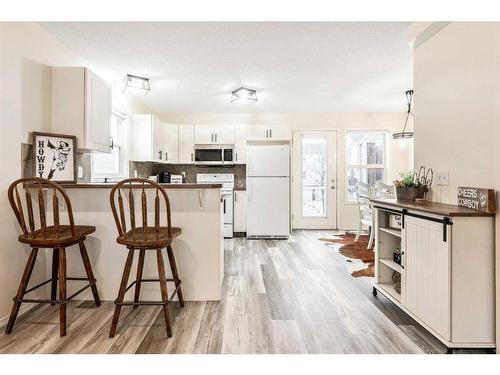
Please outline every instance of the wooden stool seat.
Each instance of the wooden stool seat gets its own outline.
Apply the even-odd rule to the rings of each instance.
[[[183,294],[172,247],[173,240],[182,233],[182,229],[171,225],[170,204],[166,191],[158,184],[150,180],[135,178],[119,181],[110,192],[110,202],[114,218],[118,231],[117,243],[124,245],[129,249],[123,272],[118,297],[114,302],[115,308],[109,336],[114,338],[122,306],[131,306],[135,308],[142,304],[150,306],[159,305],[163,307],[167,336],[171,338],[172,334],[168,305],[177,294],[181,307],[184,306]],[[141,286],[142,282],[160,282],[161,301],[139,301]],[[155,250],[159,279],[143,278],[143,272],[146,250]],[[154,194],[154,226],[148,226],[148,213],[147,192]],[[135,251],[139,251],[136,278],[132,283],[128,284]],[[173,278],[167,280],[162,250],[166,247],[167,254]],[[137,190],[140,194],[140,204],[138,208],[141,212],[141,221],[136,226],[136,208],[135,197]],[[164,202],[166,211],[166,226],[161,226],[160,214],[162,201]],[[124,301],[125,293],[135,285],[134,301]],[[168,296],[167,282],[172,282],[176,285],[172,294]],[[126,219],[125,200],[128,200],[128,212],[129,220]]]
[[[96,228],[92,226],[75,225],[73,217],[71,202],[68,196],[61,186],[49,180],[40,178],[27,178],[13,181],[8,190],[8,199],[23,233],[18,238],[21,243],[27,244],[32,248],[16,295],[13,299],[14,302],[5,332],[7,335],[12,332],[20,307],[22,303],[48,303],[59,306],[60,330],[60,336],[66,336],[66,303],[85,290],[90,287],[97,307],[101,305],[89,257],[84,243],[86,236],[95,232]],[[53,249],[52,256],[52,274],[50,279],[28,289],[28,284],[35,264],[39,249]],[[76,244],[79,245],[80,253],[87,277],[66,277],[66,248]],[[41,299],[25,298],[25,295],[43,286],[51,282],[51,299]],[[78,281],[87,281],[86,285],[71,295],[67,296],[67,280]],[[66,207],[68,224],[60,224],[60,203]],[[51,204],[52,208],[52,225],[47,224],[47,207]],[[39,220],[35,221],[35,209],[37,211]],[[31,190],[36,190],[36,194],[32,194]],[[60,293],[57,299],[57,289]]]
[[[59,227],[53,226],[47,226],[45,230],[39,229],[35,231],[33,235],[31,233],[27,235],[23,234],[19,235],[19,241],[28,244],[32,247],[36,247],[43,248],[48,246],[49,248],[60,247],[67,247],[78,243],[84,240],[86,236],[95,232],[96,228],[93,226],[75,225],[74,229],[76,233],[72,235],[71,225],[60,225]]]
[[[164,248],[172,243],[173,240],[182,233],[182,229],[177,227],[171,227],[171,236],[168,232],[168,228],[164,227],[158,228],[158,233],[155,227],[139,227],[134,230],[130,230],[122,236],[117,237],[117,242],[128,247],[141,248],[147,248],[151,249]]]

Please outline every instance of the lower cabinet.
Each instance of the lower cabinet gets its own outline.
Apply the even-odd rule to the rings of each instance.
[[[409,310],[417,316],[432,329],[445,339],[450,341],[450,241],[443,241],[443,224],[413,217],[406,217],[404,235],[404,262],[405,266],[403,274],[404,293],[402,295],[402,304]],[[448,237],[449,236],[450,228],[448,228]]]
[[[247,192],[243,190],[234,190],[234,207],[233,228],[233,232],[246,232],[247,224]]]
[[[380,292],[413,318],[449,348],[495,348],[495,246],[494,217],[465,211],[462,216],[427,212],[398,207],[396,203],[390,206],[385,206],[374,200],[375,256],[375,270],[374,295]],[[391,215],[401,215],[402,229],[392,227]],[[452,205],[446,212],[456,212]],[[446,205],[437,205],[439,209],[446,209]],[[397,254],[402,254],[399,261]]]

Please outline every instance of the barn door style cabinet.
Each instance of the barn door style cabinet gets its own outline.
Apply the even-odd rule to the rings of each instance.
[[[407,313],[449,348],[495,348],[495,297],[494,214],[486,213],[456,206],[429,202],[421,203],[403,203],[395,200],[375,199],[373,203],[375,238],[375,280],[373,284],[374,297],[379,292]]]

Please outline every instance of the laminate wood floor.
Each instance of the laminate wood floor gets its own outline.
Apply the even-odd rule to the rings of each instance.
[[[73,301],[68,306],[68,335],[63,338],[58,337],[58,306],[41,305],[18,319],[12,335],[0,335],[0,353],[445,353],[445,347],[383,296],[373,297],[369,278],[351,278],[351,268],[361,265],[349,261],[317,239],[335,233],[331,231],[295,231],[288,241],[232,239],[225,241],[225,277],[223,283],[223,300],[215,302],[187,302],[182,310],[176,302],[172,304],[173,337],[167,339],[163,317],[159,307],[123,308],[116,336],[110,340],[108,336],[114,306],[112,302],[104,302],[100,308],[95,308],[92,301]]]

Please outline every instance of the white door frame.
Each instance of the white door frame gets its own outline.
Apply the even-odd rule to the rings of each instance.
[[[338,167],[338,142],[339,129],[335,128],[327,128],[325,129],[293,129],[292,135],[291,160],[292,164],[291,173],[291,217],[292,215],[291,225],[292,229],[338,229],[338,212],[339,208],[338,191],[339,184]],[[297,159],[301,155],[296,155],[299,145],[295,145],[296,134],[303,133],[327,133],[332,132],[334,137],[334,147],[333,154],[329,146],[328,153],[328,158],[330,163],[333,157],[334,166],[328,168],[333,168],[335,176],[334,191],[330,193],[331,185],[331,179],[329,176],[327,184],[330,197],[326,205],[330,205],[332,195],[335,201],[335,208],[330,213],[330,217],[333,223],[327,224],[318,222],[316,225],[305,224],[302,219],[297,220],[298,212],[301,212],[301,205],[297,207],[299,200],[301,203],[303,198],[298,199],[297,194],[302,197],[302,188],[299,182],[302,178],[300,174],[301,166],[296,164],[302,159]],[[313,222],[316,219],[310,218]]]

